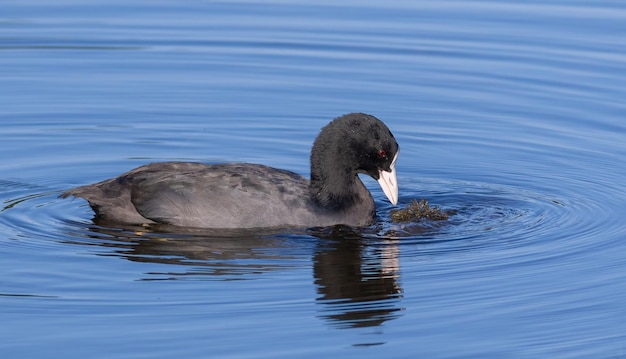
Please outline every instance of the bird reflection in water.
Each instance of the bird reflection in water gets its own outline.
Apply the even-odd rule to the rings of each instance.
[[[182,228],[163,225],[137,226],[126,225],[122,228],[109,227],[104,225],[92,225],[79,233],[70,233],[74,239],[65,241],[71,244],[90,245],[109,248],[106,252],[97,251],[97,254],[109,256],[114,255],[135,262],[157,263],[173,265],[164,267],[166,271],[150,271],[142,280],[167,280],[193,276],[203,276],[208,280],[239,280],[267,272],[286,269],[292,266],[290,261],[298,256],[297,250],[293,248],[293,240],[288,236],[282,236],[260,230],[219,230]]]
[[[327,233],[316,233],[321,240],[314,254],[314,275],[318,293],[318,301],[321,305],[320,316],[338,327],[347,328],[377,326],[388,320],[396,318],[402,309],[399,305],[402,297],[402,291],[399,281],[399,250],[397,240],[385,239],[368,239],[346,227],[336,226]]]
[[[66,243],[97,246],[97,255],[117,256],[136,262],[169,264],[166,271],[146,273],[144,280],[169,280],[192,276],[203,276],[209,280],[234,280],[254,278],[263,273],[302,266],[302,258],[313,255],[313,269],[314,281],[318,293],[319,317],[340,328],[349,328],[377,326],[388,320],[398,317],[402,309],[399,305],[402,295],[399,279],[398,245],[396,240],[364,237],[348,227],[337,226],[325,229],[304,231],[295,235],[292,228],[288,234],[277,234],[276,230],[267,233],[257,230],[200,230],[169,228],[163,226],[114,228],[94,225],[77,233],[70,232],[71,238]]]

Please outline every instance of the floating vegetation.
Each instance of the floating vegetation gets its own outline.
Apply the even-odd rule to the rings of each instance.
[[[406,208],[393,210],[390,212],[391,218],[393,222],[414,222],[423,219],[438,221],[447,220],[450,214],[442,210],[437,206],[431,207],[426,199],[422,199],[418,201],[414,199]]]

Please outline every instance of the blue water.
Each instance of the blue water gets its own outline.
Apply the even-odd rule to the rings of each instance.
[[[3,358],[207,358],[379,357],[392,358],[617,358],[626,356],[626,184],[626,7],[616,1],[454,1],[418,2],[395,0],[382,3],[336,2],[74,1],[26,1],[9,1],[0,5],[0,348]],[[397,164],[401,208],[420,197],[454,213],[446,222],[391,223],[391,206],[373,180],[364,179],[377,201],[378,223],[368,229],[232,233],[221,231],[159,233],[141,228],[106,228],[93,224],[91,211],[84,201],[57,199],[62,190],[108,178],[145,163],[166,160],[263,163],[308,175],[309,148],[320,128],[336,116],[355,111],[371,113],[387,123],[402,148]]]

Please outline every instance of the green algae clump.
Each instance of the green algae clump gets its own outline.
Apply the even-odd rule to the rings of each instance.
[[[431,207],[426,199],[422,199],[418,201],[414,199],[406,208],[393,210],[389,213],[393,222],[414,222],[423,219],[437,221],[448,220],[449,214],[443,211],[437,206]]]

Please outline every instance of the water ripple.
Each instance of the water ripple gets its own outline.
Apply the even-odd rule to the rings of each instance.
[[[190,357],[202,355],[208,341],[215,356],[232,356],[241,336],[254,333],[241,356],[252,355],[279,336],[294,340],[267,347],[268,357],[293,352],[308,354],[356,342],[371,354],[416,354],[426,357],[608,357],[623,339],[624,279],[625,124],[625,9],[616,2],[583,3],[493,2],[324,2],[311,3],[263,2],[120,2],[96,4],[63,1],[35,7],[29,1],[6,5],[0,21],[3,77],[1,158],[4,177],[0,182],[0,249],[6,274],[1,295],[9,325],[18,328],[12,341],[30,350],[32,337],[43,350],[65,347],[105,356],[121,348],[143,353],[150,343],[175,343],[185,349],[148,352]],[[102,179],[151,160],[256,161],[306,174],[308,153],[314,134],[332,117],[351,111],[371,112],[389,124],[403,149],[397,166],[403,206],[420,197],[455,214],[441,222],[390,223],[390,206],[378,188],[371,186],[379,208],[379,224],[360,232],[340,227],[299,232],[249,233],[210,233],[160,227],[108,228],[91,223],[92,210],[82,201],[58,200],[57,194],[69,187]],[[325,323],[340,331],[318,330],[315,323]],[[329,356],[356,355],[335,349]],[[62,328],[51,335],[42,331],[49,327]],[[167,331],[158,325],[167,313]],[[217,333],[213,341],[206,340],[205,333]],[[351,333],[373,334],[354,339]]]

